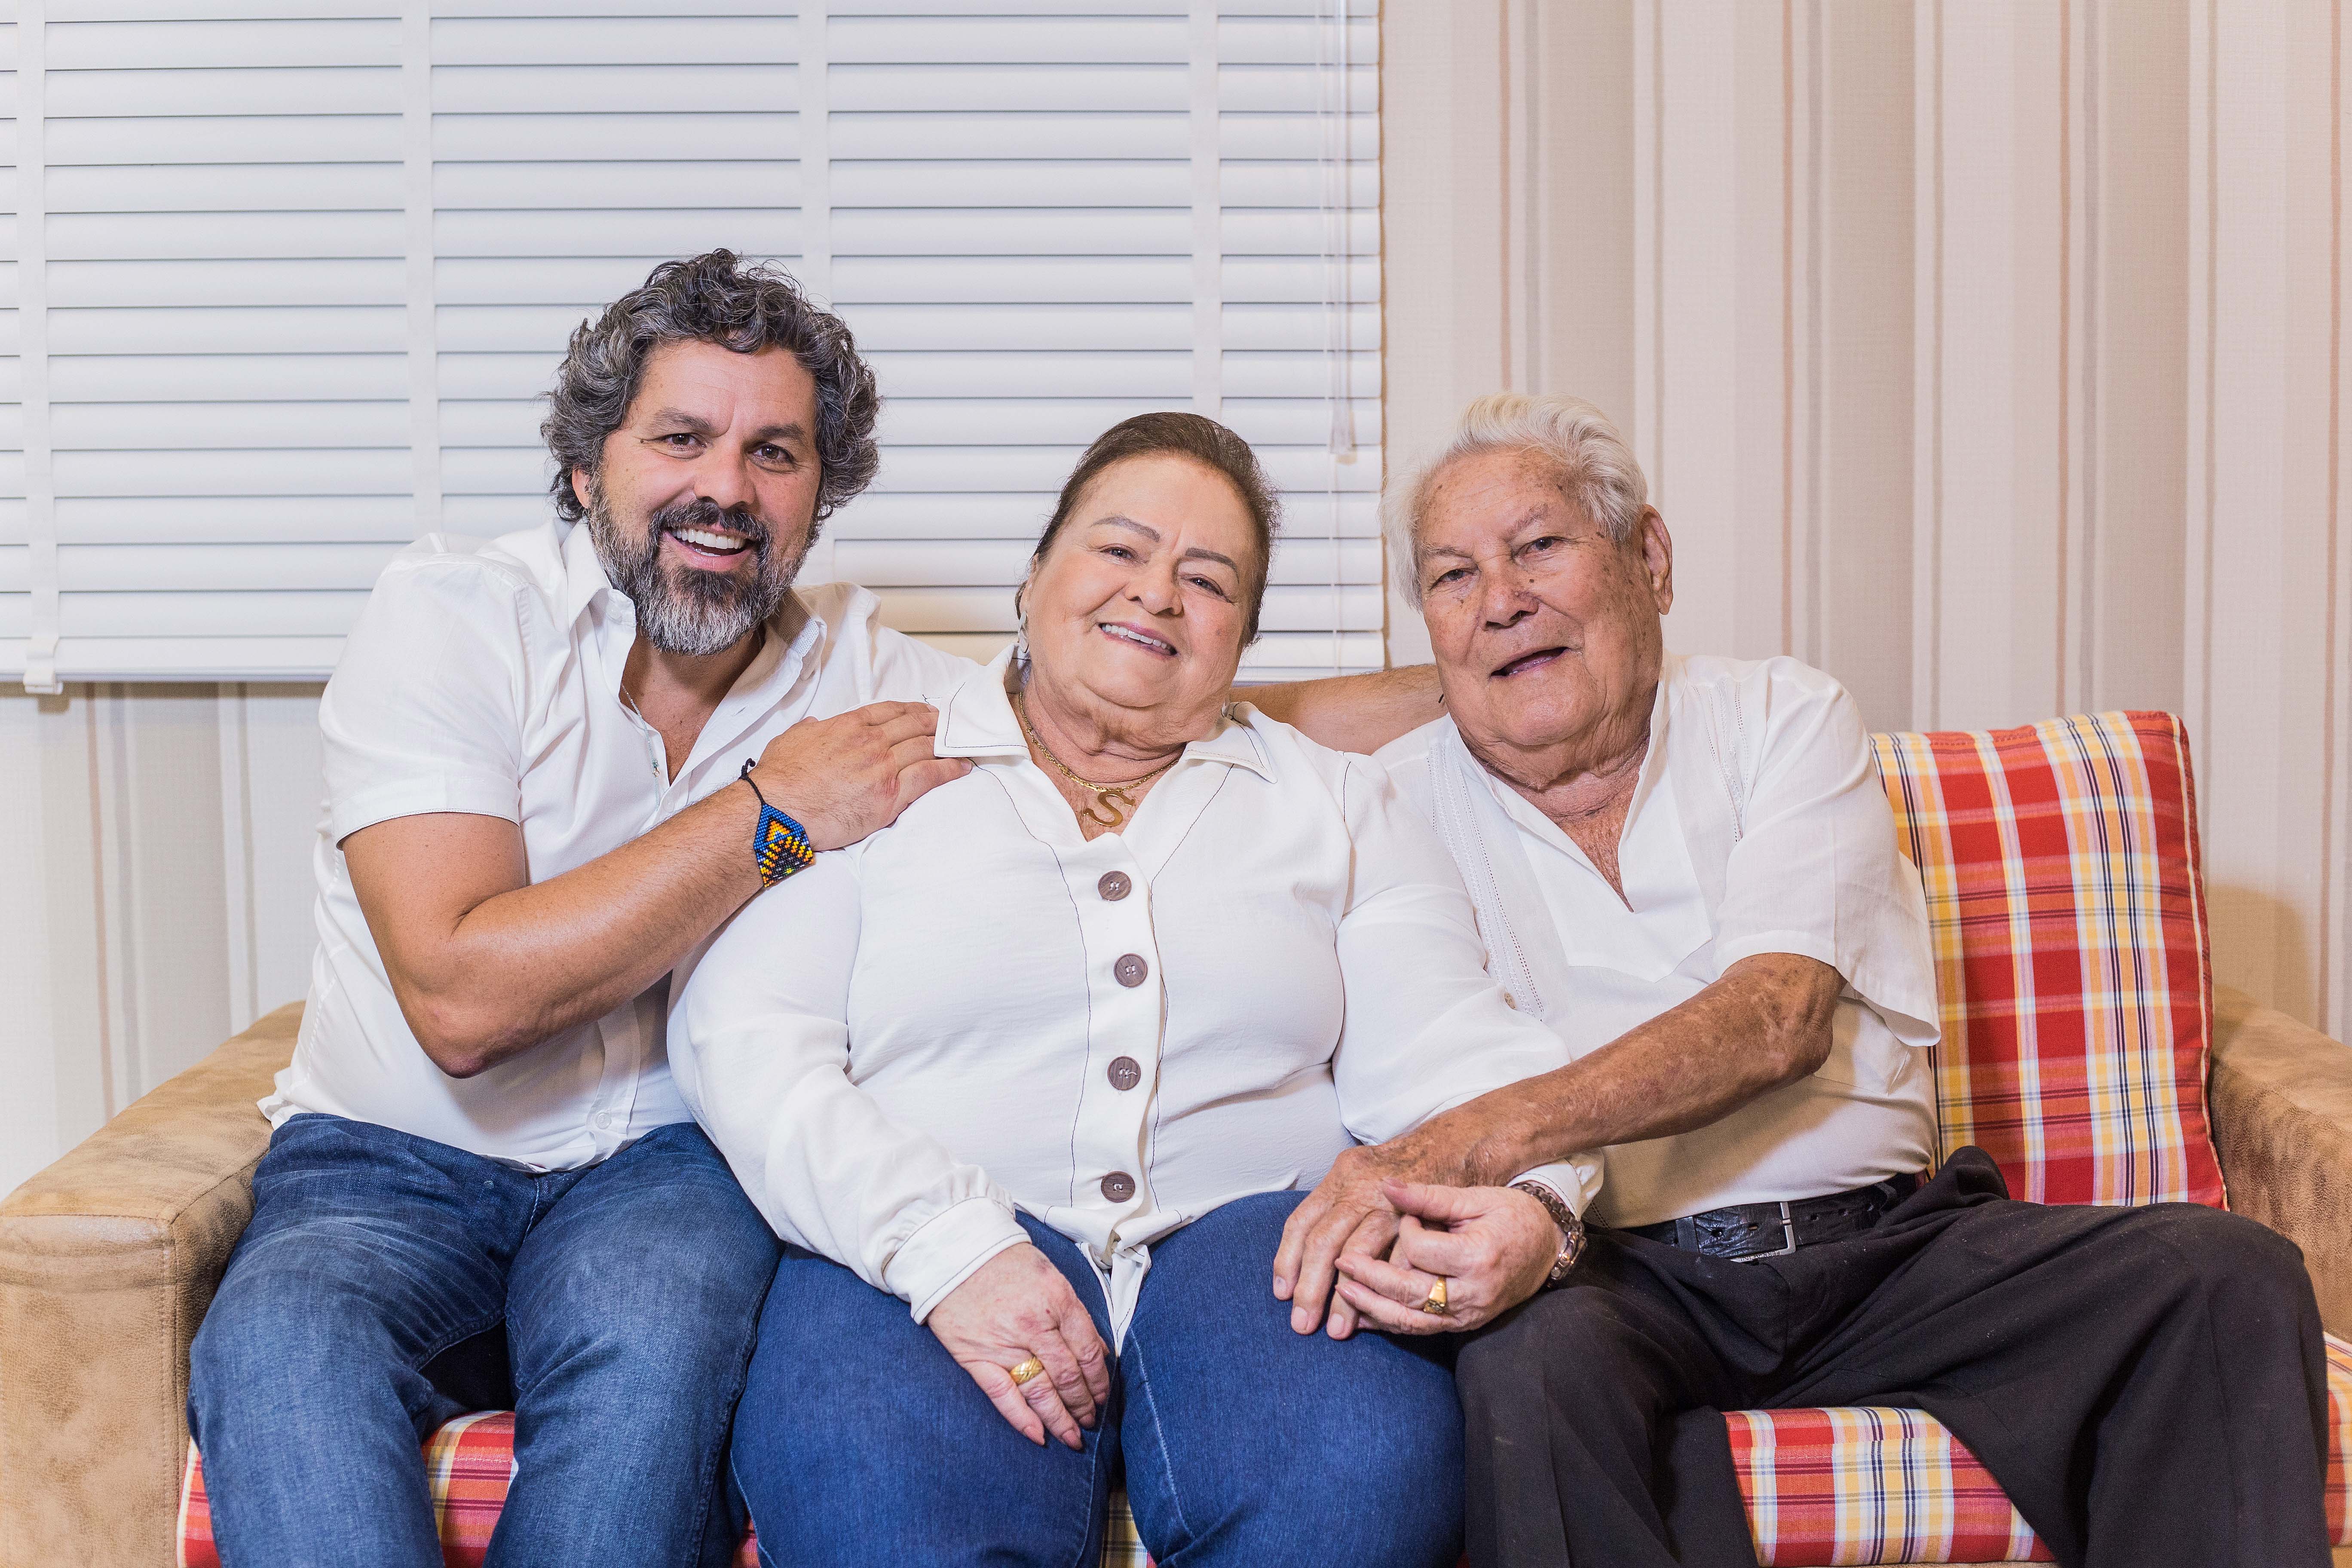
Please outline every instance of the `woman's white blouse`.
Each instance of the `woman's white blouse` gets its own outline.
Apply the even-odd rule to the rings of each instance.
[[[1230,1199],[1313,1184],[1350,1142],[1389,1140],[1444,1108],[1568,1061],[1556,1035],[1512,1009],[1488,977],[1471,906],[1445,851],[1370,759],[1330,752],[1244,704],[1155,784],[1124,831],[1085,841],[1070,807],[1028,754],[999,661],[961,683],[942,706],[936,752],[974,760],[972,773],[920,798],[895,825],[760,895],[677,973],[668,1039],[673,1069],[689,1104],[776,1231],[908,1301],[918,1321],[993,1255],[1023,1241],[1016,1206],[1079,1243],[1105,1275],[1115,1327],[1122,1332],[1156,1240]],[[1600,1183],[1597,1155],[1537,1173],[1580,1209]]]

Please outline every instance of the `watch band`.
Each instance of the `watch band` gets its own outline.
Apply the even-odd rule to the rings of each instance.
[[[1549,1289],[1562,1284],[1569,1277],[1585,1247],[1588,1234],[1582,1221],[1548,1184],[1530,1180],[1512,1184],[1512,1189],[1530,1195],[1545,1207],[1562,1235],[1562,1244],[1542,1288]]]
[[[757,759],[747,759],[738,778],[751,788],[761,808],[752,836],[755,865],[763,885],[772,887],[813,863],[816,854],[803,826],[766,801],[751,775]]]

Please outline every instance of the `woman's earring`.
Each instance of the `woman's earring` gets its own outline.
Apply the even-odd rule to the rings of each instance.
[[[1014,590],[1013,603],[1016,619],[1015,634],[1013,647],[1013,668],[1025,682],[1031,661],[1027,635],[1024,599],[1028,580],[1026,576]]]

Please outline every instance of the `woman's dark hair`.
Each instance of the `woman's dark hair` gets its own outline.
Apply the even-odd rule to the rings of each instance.
[[[1245,613],[1243,646],[1255,641],[1279,517],[1279,500],[1249,444],[1218,422],[1192,413],[1167,411],[1136,416],[1108,428],[1087,449],[1061,489],[1055,509],[1033,552],[1032,567],[1043,561],[1088,486],[1112,466],[1131,458],[1165,455],[1187,458],[1225,478],[1249,512],[1257,546],[1254,566],[1244,568],[1243,587]]]
[[[584,516],[586,498],[573,492],[572,470],[599,473],[604,439],[624,424],[653,349],[667,342],[703,341],[745,354],[777,346],[789,351],[814,380],[818,405],[814,446],[822,471],[814,520],[820,522],[866,487],[879,464],[874,432],[880,402],[871,371],[860,358],[845,323],[811,303],[789,276],[767,263],[746,264],[727,249],[657,265],[646,281],[575,331],[551,391],[541,433],[557,465],[550,486],[558,516],[571,521]]]

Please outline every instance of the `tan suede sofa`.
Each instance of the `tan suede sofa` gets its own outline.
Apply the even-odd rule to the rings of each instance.
[[[254,1104],[289,1056],[301,1008],[284,1006],[141,1100],[0,1204],[0,1568],[165,1568],[173,1563],[177,1503],[188,1441],[184,1415],[189,1345],[250,1209],[249,1181],[269,1134]],[[2352,1049],[2226,988],[2218,992],[2211,1070],[2211,1111],[2232,1207],[2279,1229],[2305,1249],[2328,1328],[2352,1336]],[[2352,1568],[2352,1548],[2336,1557]]]

